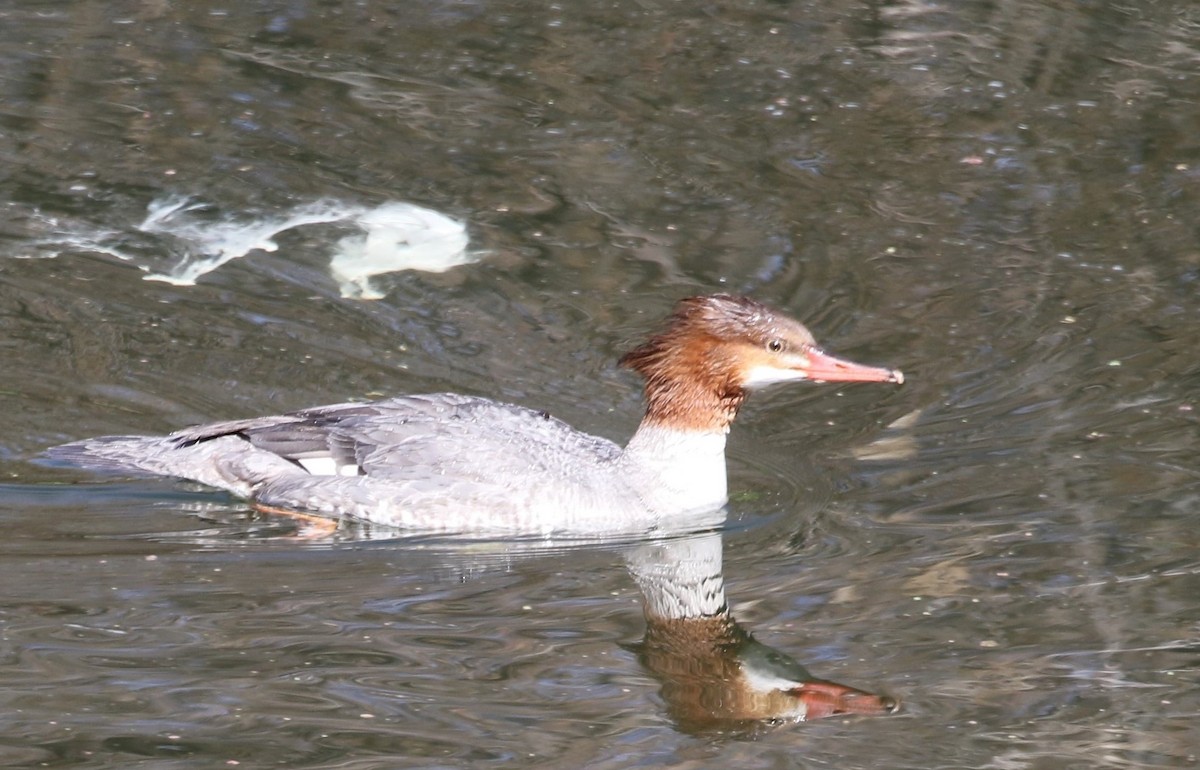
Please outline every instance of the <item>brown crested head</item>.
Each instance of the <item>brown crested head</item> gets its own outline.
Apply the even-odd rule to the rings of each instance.
[[[749,388],[779,382],[808,379],[823,381],[875,381],[904,382],[900,371],[859,365],[830,356],[819,349],[809,331],[800,323],[752,298],[719,294],[681,299],[661,331],[620,359],[620,364],[640,373],[646,380],[647,418],[693,429],[727,429]]]

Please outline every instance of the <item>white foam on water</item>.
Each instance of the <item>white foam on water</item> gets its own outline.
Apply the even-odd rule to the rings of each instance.
[[[360,230],[331,244],[330,271],[344,298],[378,299],[384,296],[369,280],[375,276],[405,270],[440,272],[477,260],[481,255],[467,251],[469,240],[465,225],[441,213],[409,203],[389,202],[371,208],[326,199],[300,205],[280,215],[210,216],[212,206],[192,198],[175,196],[150,202],[145,219],[127,232],[58,227],[54,220],[43,220],[55,236],[38,240],[42,255],[52,257],[70,250],[86,250],[108,255],[136,265],[147,274],[143,278],[183,286],[193,285],[201,277],[256,250],[275,252],[279,248],[274,239],[288,230],[316,224],[340,224]],[[137,233],[170,238],[183,259],[171,269],[161,271],[117,244]]]
[[[193,285],[197,279],[234,259],[243,257],[255,250],[274,252],[279,248],[273,239],[282,232],[306,225],[341,221],[352,216],[352,211],[322,201],[298,207],[282,217],[272,217],[237,219],[231,218],[209,221],[199,217],[194,213],[207,208],[204,204],[190,201],[186,198],[170,198],[151,202],[147,216],[137,229],[145,233],[171,236],[179,241],[186,255],[182,261],[168,272],[150,272],[144,279],[162,281],[177,285]]]
[[[377,300],[385,295],[370,284],[371,277],[407,269],[438,273],[479,258],[466,250],[469,241],[465,225],[438,212],[408,203],[390,202],[372,208],[324,200],[298,206],[283,216],[257,219],[205,221],[190,214],[206,206],[175,197],[150,204],[147,218],[138,227],[142,232],[168,234],[184,242],[190,257],[168,273],[151,273],[144,278],[180,285],[193,285],[198,278],[256,249],[272,252],[279,248],[273,239],[285,231],[312,224],[344,223],[359,228],[362,233],[343,238],[336,244],[329,267],[343,297]]]
[[[30,250],[24,253],[10,255],[18,259],[44,259],[55,258],[68,251],[89,251],[114,257],[123,261],[132,262],[134,257],[112,244],[121,235],[115,231],[78,227],[69,225],[54,217],[44,215],[40,212],[32,211],[27,216],[30,229],[41,234],[31,238],[26,245]]]
[[[349,236],[339,241],[330,264],[331,273],[338,282],[343,296],[365,299],[380,299],[384,295],[370,285],[370,277],[402,269],[441,272],[474,259],[467,251],[468,239],[466,229],[462,224],[435,211],[404,203],[388,203],[362,213],[353,220],[364,232],[360,235]]]

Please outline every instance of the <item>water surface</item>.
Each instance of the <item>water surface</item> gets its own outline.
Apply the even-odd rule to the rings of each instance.
[[[0,703],[0,758],[10,767],[701,767],[1195,767],[1200,589],[1197,388],[1200,174],[1200,13],[1186,0],[1136,5],[1037,2],[612,3],[585,7],[504,2],[103,4],[23,0],[0,10],[0,466]],[[905,369],[906,386],[797,387],[755,394],[730,438],[731,503],[723,539],[728,598],[740,624],[820,677],[901,699],[901,713],[751,729],[685,725],[635,647],[646,631],[641,596],[619,545],[531,549],[503,543],[453,544],[352,532],[315,543],[223,496],[168,481],[106,482],[28,462],[45,446],[94,434],[167,431],[185,424],[404,392],[456,390],[542,407],[586,430],[623,441],[639,417],[638,383],[613,362],[683,295],[717,290],[747,292],[800,316],[833,352]],[[415,204],[465,224],[475,262],[438,273],[403,271],[372,278],[381,300],[346,298],[328,264],[352,222],[311,223],[270,234],[277,250],[251,249],[186,285],[144,279],[194,259],[194,241],[141,227],[157,205],[182,198],[214,227],[262,224],[317,205]]]

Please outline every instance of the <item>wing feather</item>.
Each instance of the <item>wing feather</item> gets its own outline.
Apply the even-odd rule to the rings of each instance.
[[[187,447],[228,435],[241,437],[257,449],[277,455],[310,471],[321,469],[321,475],[362,475],[382,479],[428,482],[429,478],[456,476],[461,480],[493,480],[509,472],[570,476],[579,463],[581,451],[593,461],[613,460],[621,450],[612,442],[578,432],[544,412],[457,394],[407,396],[367,403],[350,403],[311,408],[279,416],[226,422],[182,430],[170,436],[180,447]]]

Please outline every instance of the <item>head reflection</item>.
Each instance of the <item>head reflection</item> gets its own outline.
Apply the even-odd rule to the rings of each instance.
[[[722,540],[720,532],[710,532],[638,546],[627,553],[628,568],[645,596],[646,633],[643,642],[635,647],[641,662],[662,684],[662,694],[671,716],[682,729],[689,731],[748,728],[781,721],[804,721],[840,715],[883,715],[898,710],[897,700],[817,678],[792,658],[755,640],[733,617],[727,606],[722,571]]]

